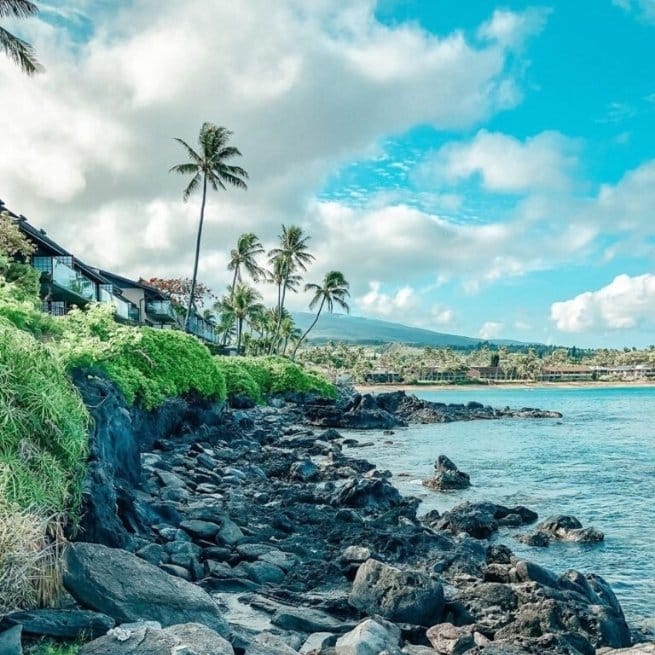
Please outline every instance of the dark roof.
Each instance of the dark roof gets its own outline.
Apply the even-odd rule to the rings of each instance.
[[[112,281],[112,282],[118,286],[126,287],[139,288],[150,292],[159,296],[164,299],[170,299],[169,294],[157,288],[146,283],[141,279],[137,281],[105,270],[99,269],[100,274]]]

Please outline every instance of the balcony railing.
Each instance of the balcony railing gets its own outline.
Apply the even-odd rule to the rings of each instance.
[[[40,271],[48,273],[52,283],[65,292],[71,293],[86,302],[96,300],[96,284],[82,273],[74,268],[72,257],[63,256],[59,257],[33,257],[33,267]]]
[[[189,322],[188,327],[190,332],[204,340],[215,344],[218,340],[215,326],[201,318],[192,314],[189,318]]]
[[[150,301],[146,302],[146,312],[149,316],[151,318],[159,322],[173,322],[177,319],[174,309],[170,300],[160,300],[158,301]]]
[[[119,297],[114,294],[112,285],[101,285],[99,291],[99,301],[111,304],[115,307],[117,317],[124,320],[138,322],[139,318],[139,314],[138,309],[128,302]],[[134,312],[136,312],[136,318],[134,313]]]

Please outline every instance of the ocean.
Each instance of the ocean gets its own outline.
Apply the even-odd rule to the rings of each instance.
[[[434,508],[442,512],[466,500],[489,500],[506,505],[525,505],[539,513],[540,520],[555,514],[575,515],[585,527],[591,525],[605,533],[605,542],[593,546],[559,542],[546,548],[531,548],[515,540],[516,530],[502,529],[496,540],[506,544],[516,553],[560,573],[572,568],[585,573],[597,572],[611,583],[630,622],[655,632],[655,387],[593,388],[523,387],[432,391],[417,390],[417,395],[428,400],[450,403],[464,403],[473,400],[497,407],[535,407],[563,412],[563,419],[509,419],[414,426],[396,430],[392,437],[376,433],[347,433],[363,442],[374,442],[357,450],[357,454],[394,473],[393,482],[404,493],[422,499],[419,514]],[[437,455],[447,454],[461,470],[471,474],[471,489],[444,493],[431,491],[421,485],[421,480],[431,476]]]

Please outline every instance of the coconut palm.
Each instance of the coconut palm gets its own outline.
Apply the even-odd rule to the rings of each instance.
[[[20,67],[26,74],[31,75],[42,70],[42,67],[37,60],[32,46],[28,43],[0,27],[0,49]],[[38,6],[28,0],[0,0],[0,17],[26,18],[38,14]]]
[[[318,310],[313,321],[297,343],[292,354],[292,359],[294,358],[298,349],[309,333],[317,323],[324,306],[327,306],[329,313],[333,312],[335,303],[347,312],[349,312],[349,307],[345,299],[350,296],[349,288],[349,284],[341,272],[337,271],[330,271],[325,276],[322,284],[309,283],[305,285],[305,291],[313,291],[314,294],[309,306],[312,311],[318,304]]]
[[[282,343],[282,350],[281,354],[284,356],[286,352],[289,342],[296,344],[302,335],[302,331],[296,325],[292,317],[289,315],[282,319],[280,324],[279,337]]]
[[[279,236],[280,246],[268,252],[269,261],[272,265],[274,278],[278,286],[278,321],[272,344],[272,348],[277,344],[287,290],[296,291],[297,284],[301,278],[297,274],[297,270],[306,271],[308,266],[315,258],[309,251],[308,246],[309,236],[304,235],[302,228],[294,226],[287,227],[283,225],[282,232]]]
[[[265,271],[257,262],[257,256],[265,252],[265,251],[258,237],[253,233],[244,233],[238,238],[236,248],[232,249],[230,255],[230,260],[228,264],[228,269],[234,271],[231,295],[233,295],[237,281],[241,282],[241,266],[245,269],[256,283],[265,276]]]
[[[261,295],[254,288],[244,284],[238,283],[231,298],[224,299],[224,310],[227,316],[232,316],[236,324],[237,330],[237,352],[240,352],[243,333],[243,327],[244,321],[248,321],[261,313],[263,309],[263,305],[259,302]]]
[[[196,245],[191,291],[184,324],[184,328],[188,329],[189,318],[194,302],[194,296],[196,284],[208,183],[215,190],[221,189],[226,191],[226,185],[246,190],[247,186],[244,180],[248,178],[248,174],[243,168],[225,163],[229,160],[242,155],[236,147],[227,145],[233,133],[224,127],[220,127],[205,121],[200,130],[198,140],[201,152],[197,152],[183,140],[179,138],[174,139],[184,147],[191,162],[174,165],[169,172],[192,176],[191,180],[184,191],[183,198],[186,203],[192,193],[202,186],[202,197]]]

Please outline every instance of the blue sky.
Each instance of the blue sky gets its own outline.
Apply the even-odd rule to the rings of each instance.
[[[42,4],[42,18],[9,26],[34,42],[47,71],[33,80],[20,75],[8,61],[0,60],[0,85],[13,100],[0,120],[5,156],[0,163],[0,198],[90,261],[131,275],[180,275],[188,271],[198,206],[181,203],[179,183],[166,172],[182,156],[171,137],[192,138],[205,119],[230,127],[252,179],[247,194],[234,191],[211,197],[201,267],[202,277],[217,290],[227,283],[226,255],[239,232],[254,230],[271,246],[281,223],[299,222],[312,236],[318,263],[308,274],[319,279],[326,269],[341,269],[352,282],[352,312],[459,334],[585,346],[647,346],[655,341],[655,0],[556,1],[543,3],[438,0],[248,1],[239,4],[142,0],[119,3],[57,0]],[[303,310],[308,298],[292,296],[291,307]]]

